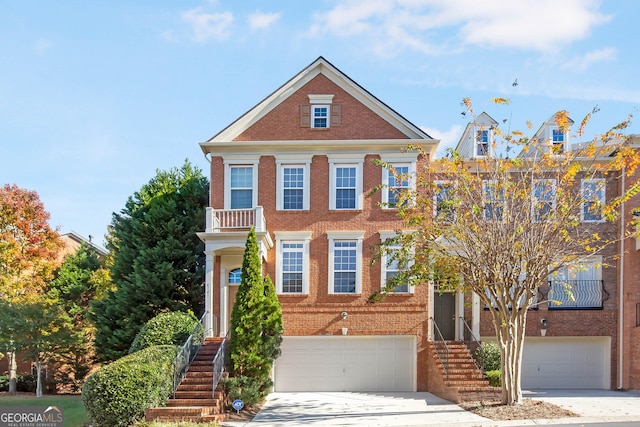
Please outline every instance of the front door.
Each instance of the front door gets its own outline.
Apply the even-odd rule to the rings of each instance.
[[[455,293],[444,293],[434,292],[434,319],[441,333],[444,340],[455,340]],[[434,330],[435,340],[440,338]]]

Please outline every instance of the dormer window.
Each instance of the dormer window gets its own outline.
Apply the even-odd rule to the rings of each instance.
[[[551,143],[551,149],[554,154],[561,154],[564,152],[565,142],[565,133],[561,128],[555,127],[557,128],[552,128]]]
[[[489,155],[489,149],[490,137],[489,130],[485,129],[481,130],[478,130],[476,134],[476,157],[484,157]]]

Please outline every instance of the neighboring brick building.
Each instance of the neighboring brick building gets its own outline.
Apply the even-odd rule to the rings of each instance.
[[[285,334],[281,356],[274,365],[275,391],[438,391],[442,396],[442,379],[434,379],[433,320],[439,324],[445,339],[457,340],[464,335],[463,317],[467,317],[475,335],[489,338],[493,335],[491,323],[475,297],[434,291],[434,285],[399,289],[377,304],[369,304],[366,299],[384,285],[386,278],[394,274],[394,265],[383,260],[373,264],[373,246],[396,234],[403,225],[394,210],[378,205],[393,196],[386,189],[369,195],[381,183],[392,183],[384,169],[373,163],[373,159],[391,163],[409,174],[429,159],[402,150],[409,144],[420,144],[431,157],[439,143],[320,57],[234,122],[200,146],[211,162],[211,191],[205,231],[198,234],[205,243],[207,327],[212,335],[223,336],[227,333],[248,229],[255,226],[265,273],[273,278],[283,310]],[[555,310],[544,307],[530,313],[523,370],[523,386],[553,388],[615,388],[618,344],[618,289],[616,268],[598,269],[589,267],[590,281],[596,286],[597,296],[580,302],[588,306],[570,310]],[[489,146],[476,139],[474,125],[470,124],[461,141],[465,158],[485,153]],[[606,195],[616,194],[618,182],[613,177],[607,181]],[[619,233],[616,225],[602,223],[603,233]],[[541,338],[540,321],[544,317],[548,320],[547,336]],[[492,120],[486,113],[478,118],[490,124]],[[545,124],[540,131],[552,131]]]
[[[618,299],[617,304],[622,307],[620,330],[622,337],[619,352],[623,357],[618,360],[618,368],[622,373],[615,388],[630,389],[640,389],[640,237],[628,236],[621,241],[618,250],[620,254],[619,264],[622,268],[623,274],[618,278],[621,298]],[[640,215],[640,197],[636,196],[621,206],[623,223],[628,226],[634,215]],[[640,171],[636,170],[635,174],[631,177],[621,179],[620,191],[626,191],[632,183],[640,179]],[[640,151],[640,135],[632,135],[628,143],[635,149]]]

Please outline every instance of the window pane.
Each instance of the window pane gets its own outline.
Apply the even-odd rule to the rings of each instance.
[[[231,188],[252,188],[253,184],[253,167],[231,167]]]
[[[241,282],[241,270],[242,269],[238,268],[233,270],[229,273],[229,284],[240,284]]]
[[[326,106],[314,106],[313,109],[313,128],[328,128],[328,114],[329,108]]]
[[[231,189],[231,209],[248,209],[252,208],[252,190],[235,190]]]
[[[285,167],[283,170],[283,209],[297,210],[301,210],[305,207],[303,205],[304,179],[304,168],[300,167]]]
[[[356,209],[356,176],[357,172],[356,167],[336,167],[335,171],[336,203],[336,209]]]
[[[334,293],[355,293],[356,289],[356,256],[357,258],[356,242],[352,241],[336,241],[334,244]]]
[[[584,201],[582,206],[583,212],[583,221],[602,221],[603,216],[600,210],[601,203],[604,203],[605,199],[604,188],[604,181],[586,180],[583,183],[583,197]]]
[[[302,293],[303,289],[303,243],[288,243],[282,242],[282,293]]]
[[[344,190],[338,189],[336,193],[336,209],[355,209],[355,190]]]
[[[303,210],[303,190],[291,189],[284,189],[283,209],[292,210]]]

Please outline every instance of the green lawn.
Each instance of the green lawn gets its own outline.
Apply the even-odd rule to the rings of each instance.
[[[67,395],[46,395],[40,398],[36,398],[35,395],[32,396],[20,394],[21,395],[0,395],[0,406],[56,406],[64,408],[64,427],[82,427],[88,424],[89,420],[83,405],[81,395],[75,395],[71,396]]]

